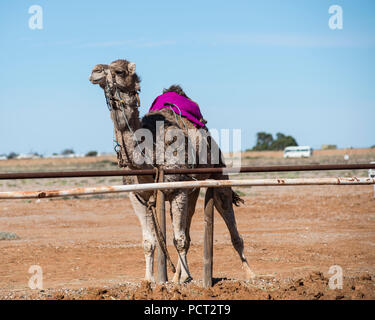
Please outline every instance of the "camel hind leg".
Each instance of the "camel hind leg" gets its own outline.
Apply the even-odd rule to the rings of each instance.
[[[188,211],[188,192],[184,190],[176,192],[173,198],[170,202],[171,210],[171,216],[173,228],[174,244],[177,250],[179,262],[181,266],[180,282],[188,282],[191,278],[188,267],[187,258],[186,256],[188,244],[188,240],[186,235],[186,231]]]
[[[194,214],[197,200],[199,195],[200,189],[201,188],[199,188],[188,194],[188,212],[185,232],[187,241],[186,254],[187,254],[189,249],[191,240],[190,235],[190,229],[192,218]],[[180,282],[181,274],[181,264],[179,259],[176,267],[176,271],[172,280],[175,284]]]
[[[244,243],[242,238],[239,233],[237,228],[236,221],[233,208],[233,196],[231,188],[225,187],[227,188],[214,188],[214,204],[216,208],[224,220],[230,233],[232,243],[234,248],[237,252],[240,257],[242,264],[242,266],[245,271],[247,280],[255,278],[255,274],[250,268],[246,258],[244,254]]]

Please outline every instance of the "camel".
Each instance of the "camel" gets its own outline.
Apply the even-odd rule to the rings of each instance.
[[[122,59],[114,61],[110,65],[98,64],[92,70],[89,80],[94,84],[98,84],[104,91],[107,103],[114,126],[114,133],[117,144],[117,149],[119,166],[127,170],[131,169],[174,168],[189,168],[193,166],[187,162],[183,164],[171,161],[166,153],[166,148],[175,142],[175,136],[171,140],[167,130],[176,129],[183,133],[186,142],[190,139],[196,139],[196,136],[191,136],[191,132],[196,133],[200,131],[188,120],[178,116],[171,109],[165,109],[149,112],[140,119],[139,114],[139,105],[140,79],[135,71],[136,64]],[[173,241],[178,254],[177,266],[172,281],[176,283],[189,282],[192,278],[189,271],[187,257],[191,239],[189,234],[191,222],[200,190],[198,188],[192,190],[184,189],[163,191],[165,198],[170,204],[170,213],[173,230]],[[129,196],[133,209],[139,220],[142,230],[144,252],[146,265],[145,274],[145,281],[154,282],[154,252],[157,242],[157,226],[150,215],[149,204],[156,200],[153,192],[131,192]],[[224,220],[230,233],[232,243],[241,260],[247,279],[251,279],[256,276],[251,270],[244,254],[244,243],[237,229],[233,208],[233,204],[238,205],[240,199],[229,186],[224,188],[214,188],[214,205]],[[141,142],[134,140],[134,136],[140,129],[152,131],[153,142],[159,134],[164,139],[162,151],[153,144],[139,153]],[[165,175],[165,182],[213,179],[228,179],[227,175],[223,174],[189,175],[175,174],[177,175]],[[154,177],[150,176],[125,176],[123,183],[127,184],[154,183]],[[220,164],[199,164],[195,167],[226,167],[220,154]],[[185,94],[179,86],[173,86],[169,89],[180,94]],[[137,157],[142,156],[147,160],[146,154],[151,155],[150,161],[141,163]],[[161,164],[156,161],[160,155],[158,152],[164,153],[164,160]],[[165,125],[161,129],[157,127],[157,121],[161,121]],[[185,152],[186,158],[189,151],[198,156],[196,149]],[[209,148],[215,144],[214,140],[210,139]],[[183,151],[177,148],[173,154],[175,155]],[[188,143],[186,143],[183,148],[187,149]],[[195,148],[194,143],[189,148]]]

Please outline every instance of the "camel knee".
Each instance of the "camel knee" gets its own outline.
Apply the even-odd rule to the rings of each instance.
[[[185,235],[180,235],[174,239],[174,244],[178,252],[183,252],[187,250],[189,246],[188,240],[187,239]]]
[[[145,255],[150,255],[154,252],[156,245],[154,241],[147,239],[146,238],[143,242],[144,252]]]

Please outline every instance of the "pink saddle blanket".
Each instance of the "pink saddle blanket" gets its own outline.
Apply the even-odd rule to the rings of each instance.
[[[198,104],[193,101],[174,92],[167,92],[157,97],[152,104],[149,110],[149,112],[166,108],[168,108],[175,112],[178,115],[185,117],[193,123],[196,128],[204,127],[205,125],[202,115],[199,108]]]

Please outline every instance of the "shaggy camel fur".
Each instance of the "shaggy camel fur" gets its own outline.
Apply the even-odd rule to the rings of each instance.
[[[195,141],[201,133],[187,120],[177,116],[172,110],[164,109],[148,113],[140,121],[138,108],[139,104],[138,93],[140,89],[140,80],[135,71],[136,65],[126,60],[117,60],[108,65],[98,64],[93,69],[89,80],[94,84],[98,84],[106,93],[107,102],[114,125],[115,137],[120,146],[121,158],[119,165],[125,169],[151,169],[155,167],[164,168],[191,168],[187,161],[183,164],[177,163],[165,150],[174,143],[175,150],[174,155],[184,152],[187,160],[188,152],[192,152],[195,156],[200,157],[195,144],[188,145],[188,141]],[[200,189],[186,190],[164,190],[165,199],[170,202],[170,211],[173,228],[174,243],[178,253],[178,262],[175,274],[173,278],[173,282],[185,282],[191,279],[186,255],[190,245],[190,237],[189,233],[191,221],[199,194]],[[155,200],[153,192],[138,192],[128,194],[134,210],[141,224],[146,265],[145,280],[154,282],[154,250],[157,243],[155,226],[151,218],[146,202]],[[241,260],[247,279],[253,278],[254,274],[251,270],[244,254],[244,246],[243,241],[237,229],[233,208],[233,204],[241,199],[229,187],[214,189],[214,204],[229,229],[232,243]],[[142,142],[134,140],[134,133],[139,129],[147,129],[152,132],[154,143],[157,136],[164,138],[163,151],[152,145],[151,150],[143,150],[144,153],[135,152]],[[222,174],[208,175],[179,175],[165,175],[166,182],[212,179],[228,179],[227,175]],[[124,184],[153,183],[153,176],[130,176],[124,178]],[[175,137],[167,133],[171,129],[183,130],[185,143],[176,145]],[[226,167],[220,156],[220,163],[214,165],[210,163],[210,152],[207,152],[208,164],[199,164],[199,158],[195,167]],[[152,162],[139,164],[136,154],[144,155],[149,154],[152,158]],[[208,148],[212,148],[215,143],[209,136]],[[156,161],[160,155],[164,160],[161,165]],[[164,128],[156,125],[157,121],[162,121]]]

